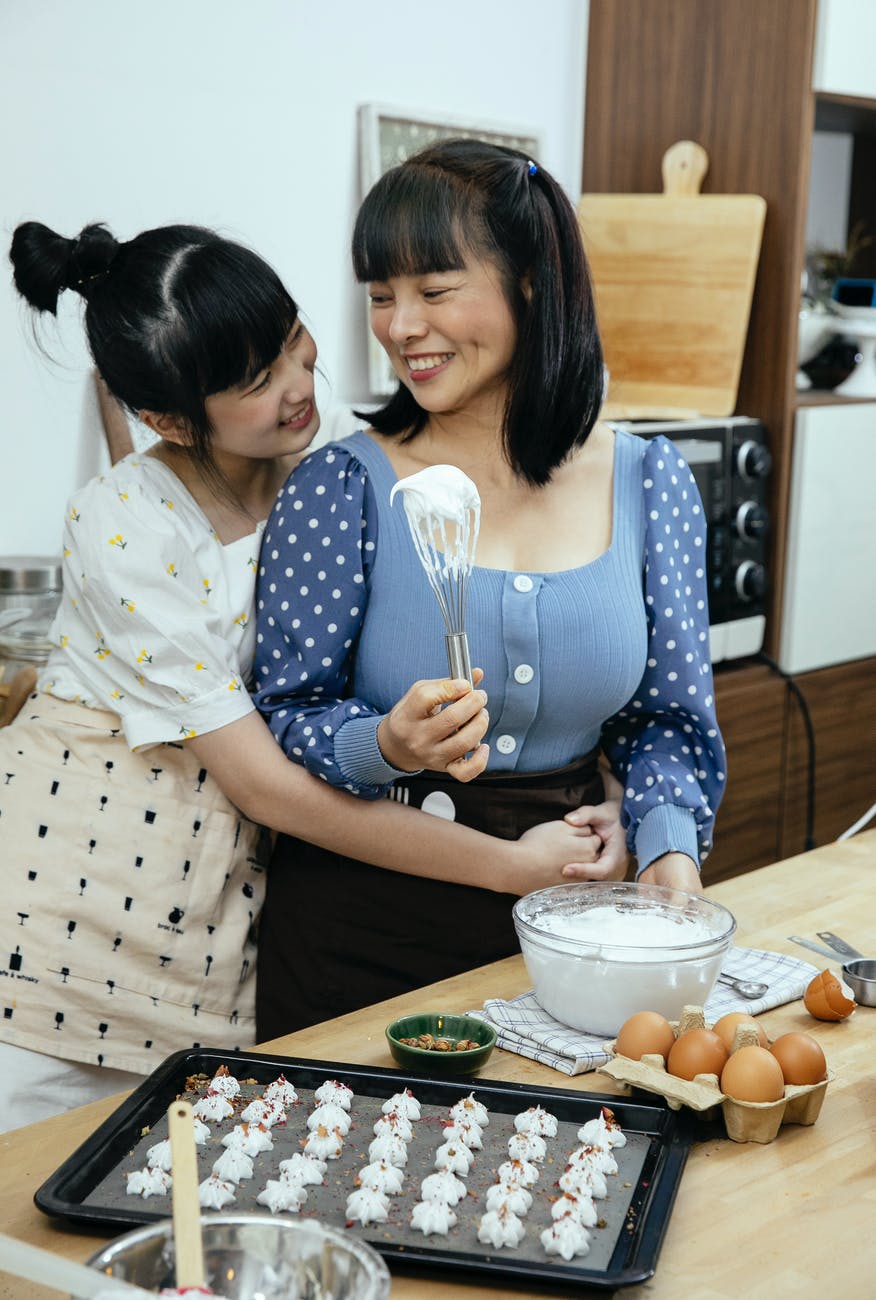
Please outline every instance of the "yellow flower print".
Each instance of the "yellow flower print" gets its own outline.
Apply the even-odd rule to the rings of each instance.
[[[204,596],[201,601],[202,605],[207,603],[207,598],[211,595],[212,591],[210,584],[210,580],[205,578],[201,581],[204,589]]]
[[[185,739],[195,738],[197,735],[197,730],[190,728],[180,727],[180,735]]]
[[[63,552],[64,558],[68,558],[72,553],[70,549],[70,548],[65,547]]]
[[[251,569],[256,570],[258,563],[257,557],[250,556],[247,562],[248,565]]]
[[[108,540],[111,546],[115,546],[121,549],[126,549],[127,543],[124,539],[122,534],[118,534]]]
[[[249,620],[247,613],[243,613],[234,619],[234,623],[244,629],[248,624]]]
[[[145,676],[141,674],[137,674],[136,679],[139,685],[144,686],[146,682]]]
[[[235,678],[228,683],[227,689],[230,691],[241,691],[242,687],[239,679]]]
[[[167,509],[172,510],[174,509],[174,504],[172,500],[161,497],[160,500],[162,505],[164,505]]]
[[[69,642],[69,638],[67,634],[62,634],[60,638],[60,648],[66,648]]]
[[[121,700],[125,698],[124,694],[119,691],[117,687],[111,693],[111,698],[118,700]]]
[[[174,578],[178,577],[179,572],[175,564],[171,562],[166,569],[166,573],[170,576]]]
[[[152,663],[152,655],[143,647],[137,657],[137,663]]]
[[[112,653],[106,645],[102,634],[98,633],[96,634],[97,646],[94,652],[99,660],[103,660]]]
[[[121,502],[125,502],[129,499],[129,495],[126,491],[121,491],[117,493],[118,498]]]
[[[81,517],[79,513],[74,506],[69,513],[69,519],[74,522],[79,522]]]
[[[199,661],[195,663],[194,667],[196,671],[203,671],[205,667],[204,662]]]
[[[121,606],[130,612],[134,612],[135,608],[135,603],[132,599],[121,597],[120,602]]]

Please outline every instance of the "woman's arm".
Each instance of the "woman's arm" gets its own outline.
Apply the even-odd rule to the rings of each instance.
[[[186,742],[229,799],[252,820],[356,859],[406,874],[477,886],[499,892],[519,895],[571,879],[584,878],[599,843],[587,828],[575,828],[560,820],[536,828],[516,841],[498,839],[387,799],[360,801],[314,777],[286,758],[259,715],[252,713],[242,719]]]

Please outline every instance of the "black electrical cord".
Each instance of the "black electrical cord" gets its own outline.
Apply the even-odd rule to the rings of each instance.
[[[795,679],[781,668],[770,656],[761,651],[756,657],[765,664],[786,683],[788,690],[794,697],[802,719],[807,738],[807,789],[804,849],[808,851],[817,847],[814,832],[816,777],[816,753],[815,736],[809,708],[804,695]]]

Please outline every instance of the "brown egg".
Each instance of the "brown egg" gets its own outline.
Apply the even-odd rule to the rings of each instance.
[[[721,1074],[720,1083],[722,1091],[735,1100],[754,1102],[775,1102],[784,1095],[784,1078],[778,1061],[768,1050],[756,1045],[748,1045],[740,1048],[730,1056]]]
[[[713,1074],[719,1077],[728,1057],[728,1051],[720,1037],[711,1030],[703,1028],[695,1028],[687,1031],[679,1036],[670,1050],[667,1060],[667,1069],[670,1074],[692,1081],[698,1074]]]
[[[823,1052],[817,1041],[808,1034],[799,1032],[789,1032],[776,1039],[770,1050],[779,1063],[786,1084],[801,1085],[810,1085],[824,1080],[827,1075],[827,1063]]]
[[[804,995],[804,1006],[815,1019],[830,1021],[839,1021],[845,1019],[855,1010],[857,1005],[851,996],[850,990],[829,970],[822,970],[810,983]]]
[[[675,1041],[675,1035],[671,1025],[661,1014],[651,1011],[641,1011],[628,1018],[621,1027],[618,1033],[615,1045],[617,1053],[634,1060],[640,1060],[645,1054],[657,1054],[665,1059]]]
[[[746,1013],[738,1012],[724,1014],[712,1027],[713,1031],[721,1038],[730,1053],[732,1051],[734,1034],[738,1024],[752,1025],[757,1030],[759,1045],[765,1048],[769,1045],[766,1033],[754,1017]]]

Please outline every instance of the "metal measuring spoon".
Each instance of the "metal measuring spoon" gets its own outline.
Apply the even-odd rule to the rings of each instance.
[[[767,994],[769,986],[765,983],[738,979],[724,974],[719,974],[717,980],[733,988],[744,998],[748,1000],[756,1000]]]

